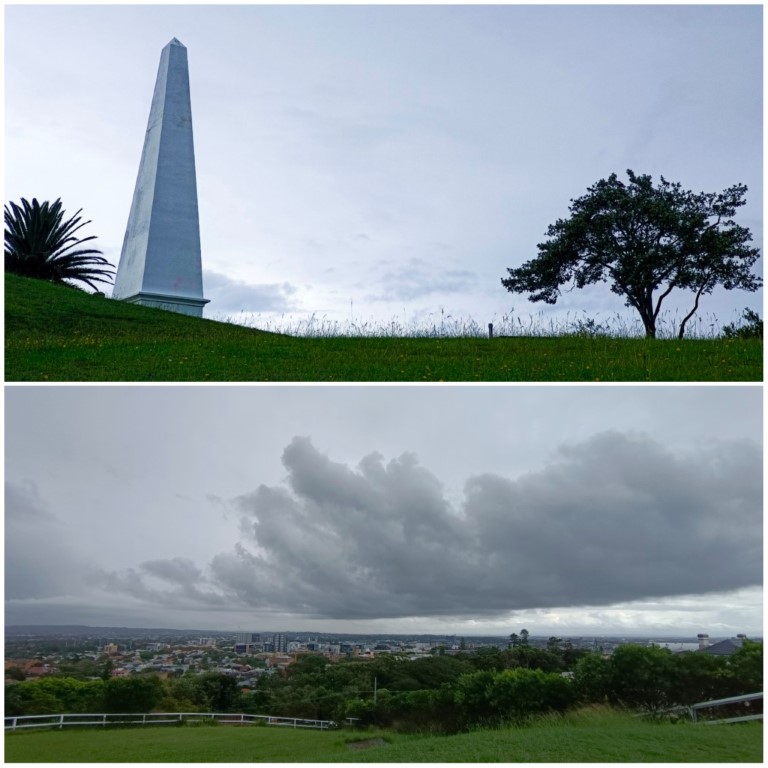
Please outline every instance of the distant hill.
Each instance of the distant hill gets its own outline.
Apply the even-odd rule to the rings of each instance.
[[[82,637],[107,635],[114,637],[127,636],[131,637],[150,636],[214,636],[236,634],[240,629],[194,629],[148,628],[77,625],[9,625],[5,627],[6,637],[34,636],[71,636]],[[443,642],[457,639],[456,635],[378,633],[365,633],[321,632],[301,630],[287,631],[273,629],[265,630],[256,628],[263,634],[268,635],[278,631],[290,637],[303,636],[310,636],[319,640],[365,638],[390,639],[394,641],[423,642]],[[466,636],[473,641],[507,641],[505,636]]]
[[[4,627],[6,637],[31,636],[62,636],[85,637],[98,635],[123,636],[129,636],[136,637],[141,636],[174,635],[185,636],[196,635],[207,636],[215,633],[211,630],[186,630],[163,628],[104,627],[81,625],[12,625]]]

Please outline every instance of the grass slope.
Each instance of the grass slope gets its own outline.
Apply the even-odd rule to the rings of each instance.
[[[5,381],[534,381],[762,381],[762,341],[703,339],[677,340],[559,337],[459,338],[298,338],[121,303],[61,286],[5,274]]]
[[[762,758],[762,724],[751,723],[729,726],[685,725],[664,725],[640,722],[621,716],[591,716],[585,722],[571,721],[520,728],[479,731],[450,737],[372,733],[325,732],[253,727],[153,727],[113,730],[74,730],[16,733],[5,737],[5,762],[228,762],[235,763],[258,762],[434,762],[760,762]],[[380,744],[364,749],[352,749],[350,742],[375,738]]]

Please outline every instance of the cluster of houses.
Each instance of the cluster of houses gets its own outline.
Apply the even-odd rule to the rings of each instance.
[[[326,642],[318,640],[289,640],[282,634],[263,636],[253,633],[239,633],[232,644],[232,637],[202,637],[177,643],[145,642],[135,649],[133,642],[123,645],[108,641],[95,650],[78,653],[78,657],[107,665],[109,675],[116,677],[152,672],[164,678],[180,676],[186,673],[216,672],[236,677],[239,686],[246,688],[262,675],[270,675],[284,669],[302,654],[323,654],[331,662],[347,658],[372,659],[381,654],[395,653],[414,659],[432,654],[439,645],[441,652],[449,654],[473,651],[475,645],[464,642],[449,645],[432,642],[395,641],[353,642]],[[71,656],[54,654],[32,659],[10,659],[5,661],[6,681],[11,682],[60,673],[59,664],[71,660]],[[712,642],[707,634],[699,634],[696,643],[647,641],[652,644],[667,647],[673,652],[691,651],[728,656],[742,646],[746,636],[741,634],[736,637]],[[609,654],[614,644],[610,643],[603,651]]]
[[[354,656],[363,659],[372,659],[382,653],[406,653],[412,658],[430,654],[434,643],[339,643],[310,640],[303,642],[287,640],[284,635],[275,635],[262,638],[258,635],[250,634],[246,636],[238,635],[233,646],[231,638],[202,637],[177,643],[145,642],[134,648],[133,642],[124,645],[109,641],[91,651],[82,651],[76,654],[76,658],[108,666],[108,674],[115,678],[151,672],[163,678],[180,676],[186,673],[217,672],[235,677],[241,687],[248,687],[258,676],[274,674],[285,668],[303,654],[323,654],[331,662]],[[34,659],[7,659],[5,665],[7,679],[12,669],[10,682],[61,673],[60,667],[72,661],[74,654],[52,654]]]

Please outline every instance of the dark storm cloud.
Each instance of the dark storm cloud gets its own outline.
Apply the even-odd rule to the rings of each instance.
[[[72,542],[68,528],[50,512],[34,484],[29,482],[24,484],[5,483],[5,600],[21,600],[63,596],[81,591],[89,576],[90,568],[88,561]]]
[[[212,308],[217,311],[276,312],[289,311],[293,309],[292,298],[297,290],[294,286],[287,282],[276,284],[252,284],[239,280],[235,280],[219,273],[205,270],[204,275],[204,283],[206,294],[212,302]]]
[[[221,594],[205,589],[200,589],[199,584],[206,584],[202,572],[187,558],[177,558],[148,561],[141,564],[138,569],[129,569],[120,573],[102,571],[99,575],[99,586],[109,592],[126,594],[143,601],[162,604],[178,608],[198,607],[204,605],[211,607],[223,606],[225,601]],[[153,577],[161,586],[152,586]]]
[[[233,554],[221,554],[212,561],[213,580],[244,605],[332,618],[399,617],[413,615],[487,615],[528,608],[586,604],[597,605],[644,598],[727,590],[762,583],[761,452],[752,444],[713,445],[692,456],[672,455],[658,444],[642,436],[606,432],[580,444],[563,447],[550,467],[514,480],[495,475],[474,476],[466,484],[462,508],[453,510],[438,480],[409,453],[387,463],[377,453],[366,456],[355,469],[326,458],[305,438],[295,438],[283,453],[288,488],[263,486],[236,501],[247,537]]]
[[[202,575],[200,569],[195,566],[193,562],[187,559],[178,557],[171,560],[162,560],[148,561],[142,564],[142,568],[148,573],[162,580],[184,586],[191,583],[194,584]]]

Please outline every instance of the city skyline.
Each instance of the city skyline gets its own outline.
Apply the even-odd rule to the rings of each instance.
[[[762,395],[760,387],[308,387],[102,387],[6,388],[6,623],[197,627],[218,626],[250,632],[269,625],[280,631],[505,635],[524,627],[536,635],[591,634],[756,635],[762,626]]]

